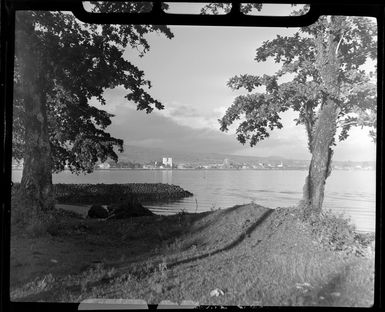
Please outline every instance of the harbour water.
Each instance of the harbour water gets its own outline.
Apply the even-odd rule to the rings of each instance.
[[[180,200],[164,203],[145,203],[146,207],[150,208],[153,212],[161,214],[173,214],[181,211],[192,212],[201,212],[220,208],[224,209],[239,204],[243,204],[252,202],[270,208],[295,206],[302,197],[302,190],[307,171],[303,170],[99,170],[87,175],[76,175],[66,171],[53,175],[53,183],[165,183],[178,185],[194,194],[194,196]],[[375,171],[367,170],[335,170],[327,180],[325,193],[324,208],[329,209],[337,213],[341,213],[350,218],[359,231],[375,231],[375,194],[376,176]],[[20,182],[22,170],[13,170],[13,182]]]

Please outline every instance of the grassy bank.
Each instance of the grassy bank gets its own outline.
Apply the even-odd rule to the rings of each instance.
[[[288,208],[272,210],[251,204],[217,211],[194,214],[181,213],[177,215],[143,217],[126,220],[102,221],[78,218],[73,214],[63,212],[59,223],[51,234],[36,239],[26,236],[22,232],[14,231],[11,240],[11,298],[16,301],[52,301],[77,302],[89,298],[114,298],[143,299],[152,304],[158,304],[162,299],[177,302],[184,300],[192,300],[205,305],[265,305],[370,306],[373,302],[374,257],[368,245],[371,239],[350,239],[338,237],[332,230],[322,232],[322,240],[317,224],[301,221],[299,210]],[[224,292],[212,297],[210,292],[217,288]],[[330,245],[324,237],[337,240]]]

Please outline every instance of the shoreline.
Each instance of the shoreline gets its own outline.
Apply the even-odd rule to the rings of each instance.
[[[108,205],[122,197],[132,194],[136,196],[143,206],[151,210],[151,206],[160,205],[167,205],[168,202],[171,203],[193,196],[191,192],[187,191],[176,185],[161,183],[114,183],[110,184],[98,183],[93,184],[89,183],[58,183],[53,186],[57,189],[56,194],[57,199],[56,203],[60,205],[70,205],[77,206],[88,205],[89,207],[94,204]],[[357,232],[364,233],[374,233],[376,228],[372,226],[372,221],[364,224]],[[194,212],[196,207],[192,200],[186,200],[191,204],[187,204],[187,211]],[[171,209],[167,214],[175,214],[185,209],[178,207],[175,212]],[[12,192],[18,187],[19,183],[13,183]],[[212,210],[212,207],[207,206],[202,210]],[[158,213],[160,209],[156,209],[154,213]],[[223,202],[220,207],[226,207]],[[237,204],[233,202],[227,206]],[[357,228],[361,227],[358,223]],[[272,209],[276,206],[270,206]],[[337,210],[334,212],[338,214]]]
[[[55,208],[73,212],[77,213],[83,217],[84,218],[88,217],[87,216],[88,211],[91,206],[92,205],[70,204],[55,204]],[[145,208],[149,209],[151,211],[157,216],[169,216],[181,214],[181,211],[177,211],[177,210],[171,212],[167,214],[160,214],[155,212],[151,210],[151,206],[150,208],[143,204]],[[372,230],[361,230],[355,229],[354,232],[358,234],[375,234],[375,230],[371,231]],[[191,215],[197,215],[201,213],[207,213],[212,212],[211,210],[207,210],[205,211],[196,212],[192,212],[184,211],[183,213]],[[277,207],[275,208],[265,208],[273,210],[277,209],[291,209],[291,207],[281,208],[283,207]],[[234,206],[225,208],[217,209],[219,210],[224,210],[233,208]],[[244,206],[252,204],[253,203],[248,203],[250,204],[246,204],[234,205],[237,206]]]

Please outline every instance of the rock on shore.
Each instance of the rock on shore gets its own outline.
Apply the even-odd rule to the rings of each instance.
[[[89,210],[87,215],[88,215],[89,218],[106,218],[109,216],[109,212],[107,209],[100,205],[92,205]]]
[[[147,216],[151,216],[155,214],[150,211],[150,210],[142,206],[138,200],[133,196],[132,197],[121,202],[115,203],[111,205],[107,206],[110,213],[110,218],[117,219],[122,219],[134,217]]]

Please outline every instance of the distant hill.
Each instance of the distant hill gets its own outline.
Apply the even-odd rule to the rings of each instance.
[[[291,162],[294,160],[289,160],[283,157],[275,156],[268,157],[246,156],[214,153],[196,152],[192,152],[174,151],[157,148],[153,148],[141,147],[129,145],[125,145],[123,154],[119,154],[119,161],[129,161],[143,163],[156,160],[160,160],[164,157],[172,157],[174,163],[206,164],[222,164],[225,158],[233,162],[238,163],[243,163],[256,164],[260,162],[266,163],[267,162],[274,163],[287,162]]]
[[[124,152],[118,154],[119,158],[119,161],[127,161],[136,162],[144,164],[153,161],[162,160],[163,157],[172,157],[174,164],[193,164],[197,165],[222,164],[226,158],[231,162],[241,164],[245,163],[251,165],[261,163],[280,164],[281,162],[287,165],[292,166],[307,167],[311,161],[307,160],[299,160],[289,159],[279,156],[262,157],[256,156],[244,156],[227,154],[213,153],[206,153],[202,151],[192,152],[187,152],[163,149],[161,148],[156,148],[142,147],[130,145],[124,145]],[[339,166],[343,167],[348,166],[354,167],[355,166],[371,166],[375,167],[375,161],[363,161],[359,162],[347,161],[332,161],[333,166]]]

